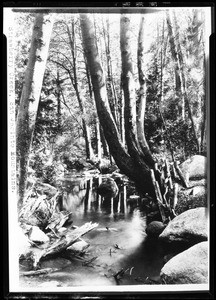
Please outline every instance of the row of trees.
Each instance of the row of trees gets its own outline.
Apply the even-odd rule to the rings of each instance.
[[[177,19],[175,11],[150,14],[141,14],[139,24],[137,20],[138,15],[130,14],[115,15],[93,14],[64,14],[58,15],[42,13],[23,15],[18,13],[19,30],[28,23],[34,22],[32,37],[28,35],[21,40],[18,30],[17,34],[18,54],[16,62],[17,128],[17,159],[18,165],[20,206],[24,195],[31,149],[34,156],[43,150],[51,149],[51,160],[60,160],[62,155],[76,156],[79,151],[81,156],[85,155],[87,159],[101,159],[102,155],[111,155],[122,172],[131,178],[142,192],[154,195],[154,189],[151,178],[151,171],[160,157],[164,156],[183,159],[191,153],[204,153],[206,124],[205,115],[205,43],[204,34],[205,16],[202,10],[195,9],[187,11]],[[28,43],[31,39],[31,45],[28,52]],[[154,22],[156,14],[159,21]]]

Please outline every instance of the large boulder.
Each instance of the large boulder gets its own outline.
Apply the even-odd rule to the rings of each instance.
[[[205,156],[199,155],[195,155],[189,158],[180,165],[180,168],[186,181],[189,182],[189,180],[197,180],[202,179],[207,177],[207,159]]]
[[[179,242],[188,244],[192,245],[197,243],[208,239],[208,213],[207,208],[199,207],[200,208],[190,209],[177,216],[171,221],[169,223],[162,233],[160,234],[159,239],[162,241],[170,243],[173,242]]]
[[[178,199],[177,203],[175,207],[175,213],[178,215],[187,210],[199,207],[207,207],[207,190],[205,186],[204,185],[200,185],[198,186],[194,186],[193,188],[187,189],[182,189],[178,194]]]
[[[161,271],[160,275],[163,282],[167,284],[203,284],[208,283],[208,242],[200,242],[170,259],[164,266]]]

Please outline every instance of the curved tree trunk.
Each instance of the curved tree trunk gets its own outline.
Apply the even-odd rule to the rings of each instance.
[[[134,73],[132,61],[132,55],[130,45],[131,44],[130,39],[130,16],[122,14],[120,22],[120,43],[121,47],[122,67],[122,82],[124,94],[125,104],[125,120],[126,142],[128,147],[128,151],[131,156],[134,160],[135,165],[140,167],[148,172],[150,164],[152,168],[154,163],[153,163],[151,159],[150,163],[145,155],[142,151],[139,144],[137,132],[136,107],[136,98],[134,77]]]
[[[138,41],[138,51],[137,55],[138,61],[138,73],[140,86],[139,95],[139,104],[138,115],[137,128],[138,140],[143,153],[146,158],[146,160],[151,168],[154,168],[155,162],[152,155],[145,137],[144,123],[146,104],[146,81],[144,73],[144,61],[143,63],[144,55],[144,26],[145,20],[143,15],[140,22],[140,27]]]
[[[20,104],[16,124],[17,157],[17,169],[19,175],[18,190],[18,208],[21,208],[25,192],[30,149],[32,143],[34,130],[38,107],[42,85],[44,74],[48,53],[49,45],[52,29],[54,16],[49,14],[38,13],[35,17],[32,36],[31,45],[27,67],[25,74],[24,84],[20,101]]]
[[[96,39],[94,33],[94,27],[89,15],[85,14],[80,14],[80,19],[82,34],[84,48],[88,63],[90,71],[92,84],[95,97],[96,104],[101,126],[102,126],[106,140],[109,146],[109,150],[120,170],[133,180],[140,189],[153,195],[154,191],[151,179],[150,173],[150,169],[140,159],[140,164],[126,152],[122,143],[121,142],[121,138],[110,110],[109,104],[107,96],[106,88],[103,71],[100,62],[96,43]],[[129,123],[132,120],[128,117],[131,115],[129,111],[125,113]],[[125,86],[126,90],[128,88]],[[128,110],[130,109],[128,106]]]

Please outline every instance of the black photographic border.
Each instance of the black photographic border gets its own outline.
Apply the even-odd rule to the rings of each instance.
[[[215,261],[214,257],[215,241],[214,231],[215,227],[215,205],[214,201],[215,195],[215,121],[215,44],[215,34],[214,30],[215,22],[215,6],[214,2],[177,2],[140,2],[146,7],[200,7],[211,7],[212,31],[210,38],[210,47],[209,56],[210,76],[209,80],[210,88],[210,100],[207,119],[209,118],[208,146],[209,148],[208,158],[210,177],[209,200],[210,230],[210,272],[209,281],[210,287],[209,291],[175,291],[175,285],[173,285],[173,291],[167,292],[139,292],[118,292],[114,291],[106,292],[49,292],[45,293],[41,292],[30,293],[26,292],[18,293],[11,293],[9,290],[9,276],[8,221],[8,193],[7,180],[8,176],[7,163],[7,82],[6,78],[7,70],[7,38],[3,35],[2,41],[2,79],[1,124],[1,146],[2,150],[1,169],[1,195],[3,195],[1,202],[1,210],[2,216],[1,221],[1,225],[3,241],[3,254],[1,258],[3,263],[2,273],[3,277],[0,290],[3,299],[70,299],[143,299],[147,298],[154,299],[214,299],[214,265]],[[70,7],[73,9],[80,8],[87,11],[91,8],[98,8],[104,11],[107,9],[110,13],[115,7],[131,10],[133,7],[133,12],[140,10],[136,3],[130,2],[63,2],[21,2],[15,1],[13,2],[4,2],[2,7],[11,7],[16,8],[21,7],[38,8],[48,7],[52,8],[55,7],[59,8]],[[154,290],[154,285],[151,289]]]

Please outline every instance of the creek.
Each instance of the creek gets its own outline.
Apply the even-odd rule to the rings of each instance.
[[[128,182],[123,179],[118,180],[119,194],[114,198],[105,198],[97,194],[97,187],[107,175],[87,176],[81,176],[77,174],[65,177],[62,182],[65,192],[65,196],[61,204],[62,208],[72,212],[73,225],[80,226],[90,221],[98,223],[97,228],[83,236],[83,240],[90,244],[84,257],[88,260],[95,258],[91,264],[84,265],[82,261],[78,259],[71,261],[64,258],[57,258],[43,261],[40,268],[52,267],[60,270],[46,275],[27,277],[20,277],[20,282],[21,286],[42,287],[61,286],[59,287],[82,286],[136,285],[143,284],[149,278],[157,283],[163,263],[163,251],[157,240],[152,240],[147,237],[145,230],[147,225],[146,218],[146,214],[139,200],[130,200],[130,188]],[[116,280],[115,274],[124,269],[124,274]]]

